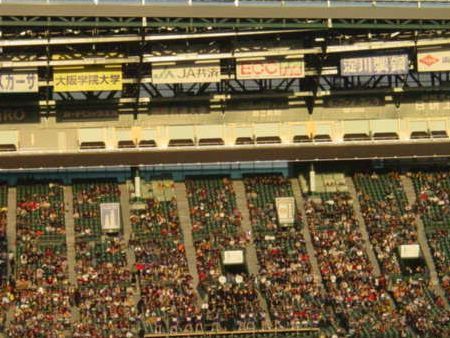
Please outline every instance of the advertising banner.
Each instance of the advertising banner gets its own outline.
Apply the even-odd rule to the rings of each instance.
[[[29,109],[14,107],[0,107],[0,124],[7,124],[12,123],[10,124],[27,123],[36,123],[40,121],[40,118],[38,109]]]
[[[201,64],[189,63],[182,63],[174,65],[164,65],[152,64],[152,83],[157,84],[193,83],[197,83],[220,82],[221,79],[220,64],[219,60],[214,62]]]
[[[106,232],[116,232],[120,231],[120,203],[100,203],[101,217],[101,222],[102,230]]]
[[[441,49],[427,50],[419,50],[417,54],[417,70],[420,72],[450,71],[450,49],[446,49],[440,48]]]
[[[96,109],[92,110],[72,109],[65,109],[61,108],[57,110],[57,114],[56,116],[57,122],[86,121],[116,120],[118,120],[118,113],[117,109]]]
[[[416,259],[420,257],[420,245],[418,244],[409,244],[405,245],[400,245],[399,249],[400,253],[400,257],[403,259]]]
[[[400,53],[398,54],[382,55],[372,56],[356,57],[342,58],[340,61],[340,70],[341,76],[362,76],[385,75],[394,75],[407,74],[409,69],[409,59],[407,53]]]
[[[295,217],[295,199],[292,197],[279,197],[275,199],[276,203],[276,207],[278,216],[279,224],[282,225],[291,225],[294,223]]]
[[[0,71],[0,93],[33,93],[38,92],[38,77],[37,70],[28,70],[26,71]]]
[[[303,78],[305,75],[304,62],[302,58],[298,60],[275,60],[253,61],[238,60],[236,66],[236,79],[268,79],[291,78]]]
[[[91,91],[109,91],[122,90],[122,72],[120,66],[111,67],[99,66],[93,67],[71,68],[55,68],[54,73],[53,84],[55,92],[68,92]]]
[[[227,250],[223,252],[222,264],[227,265],[240,265],[244,264],[244,251],[242,250]]]

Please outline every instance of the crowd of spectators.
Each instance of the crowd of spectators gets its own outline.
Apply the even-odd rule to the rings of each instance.
[[[231,179],[225,178],[199,178],[199,179],[186,179],[186,186],[192,225],[192,232],[196,253],[197,269],[199,276],[199,287],[206,300],[202,306],[203,320],[211,325],[225,329],[252,328],[260,326],[264,318],[262,309],[260,307],[255,281],[255,277],[249,274],[245,270],[238,273],[233,273],[225,268],[221,263],[221,256],[224,251],[233,249],[244,250],[250,239],[241,227],[242,216],[236,205],[236,199]]]
[[[392,334],[406,333],[406,323],[404,319],[396,310],[387,290],[386,278],[382,277],[375,277],[373,268],[364,249],[364,243],[353,208],[353,199],[348,192],[324,193],[305,195],[305,206],[306,218],[312,239],[323,282],[327,293],[327,297],[333,305],[340,326],[350,335],[359,337],[364,336],[388,337]]]
[[[73,185],[74,203],[74,214],[76,230],[81,232],[81,236],[76,237],[76,264],[75,268],[77,279],[74,301],[80,312],[80,319],[74,326],[74,337],[135,337],[139,331],[139,319],[134,298],[136,287],[136,283],[127,264],[126,255],[127,244],[124,240],[122,231],[116,234],[109,235],[102,233],[100,215],[100,204],[104,202],[119,202],[120,192],[117,183],[112,181],[80,182]]]
[[[66,209],[62,184],[54,182],[26,182],[17,185],[17,241],[15,258],[7,253],[7,188],[0,185],[0,333],[8,310],[12,310],[6,334],[13,337],[137,337],[147,333],[261,328],[266,320],[258,295],[259,290],[267,303],[271,320],[276,328],[319,327],[340,336],[372,336],[409,335],[408,326],[422,337],[448,337],[450,332],[450,313],[444,307],[444,301],[432,292],[425,264],[407,265],[398,256],[398,245],[417,243],[416,217],[422,217],[442,285],[449,296],[449,248],[450,176],[446,173],[411,173],[418,201],[409,206],[398,173],[385,174],[355,174],[354,179],[363,217],[369,232],[369,237],[381,266],[382,276],[375,276],[367,256],[349,193],[340,192],[305,195],[305,219],[297,212],[293,224],[279,224],[275,198],[294,196],[290,182],[281,175],[256,175],[245,178],[244,183],[252,231],[243,231],[241,213],[238,209],[232,181],[227,178],[199,178],[186,180],[186,185],[201,300],[197,298],[189,268],[173,185],[163,186],[168,192],[166,198],[156,194],[130,200],[131,240],[127,243],[122,229],[114,234],[103,233],[101,226],[100,203],[120,201],[120,192],[116,181],[81,182],[73,184],[73,216],[75,223],[76,286],[69,283],[65,221]],[[236,271],[223,264],[222,255],[226,250],[247,250],[252,241],[255,246],[259,268],[257,276],[250,275],[244,265]],[[308,226],[325,290],[321,289],[313,273],[303,233],[302,220]],[[6,279],[8,260],[12,277]]]
[[[355,174],[354,181],[357,188],[357,196],[361,205],[362,214],[369,233],[370,240],[374,247],[375,253],[381,265],[382,271],[386,274],[391,274],[402,275],[402,269],[398,254],[398,249],[400,245],[417,243],[416,215],[412,209],[407,203],[406,196],[402,186],[399,173],[394,172],[386,174]],[[424,265],[419,265],[413,270],[408,271],[411,275],[416,273],[420,274],[425,272]]]
[[[301,230],[300,215],[296,215],[296,221],[290,226],[284,227],[279,225],[275,203],[276,197],[284,197],[293,196],[292,189],[289,181],[280,175],[260,175],[246,178],[244,181],[259,266],[259,286],[267,301],[274,327],[315,327],[328,325],[322,296],[319,288],[313,277],[304,239]]]
[[[14,337],[61,337],[70,327],[70,295],[68,281],[67,249],[65,242],[65,236],[49,237],[47,235],[65,235],[63,187],[58,183],[52,183],[28,182],[17,186],[17,256],[15,267],[15,279],[12,284],[12,292],[14,296],[13,307],[13,317],[7,331],[8,335]]]
[[[170,332],[202,330],[203,326],[201,313],[197,304],[197,298],[193,288],[192,277],[189,272],[186,256],[185,247],[179,219],[176,200],[173,194],[174,188],[172,184],[161,183],[161,190],[168,191],[167,196],[163,195],[160,199],[147,191],[143,192],[146,197],[132,199],[130,220],[133,231],[133,238],[130,242],[135,254],[135,265],[140,284],[141,298],[138,307],[146,332]]]
[[[427,239],[432,252],[437,271],[441,280],[441,284],[445,291],[448,299],[450,302],[450,196],[450,173],[446,172],[435,172],[431,173],[423,172],[415,172],[409,174],[413,182],[417,198],[415,208],[416,212],[421,216],[425,227]]]
[[[408,204],[401,182],[400,175],[395,172],[385,174],[357,174],[353,177],[358,190],[357,194],[360,202],[363,216],[370,235],[369,237],[381,264],[382,271],[389,280],[389,289],[399,308],[399,312],[405,316],[406,323],[422,336],[431,337],[447,337],[450,330],[450,313],[444,307],[443,300],[433,294],[429,286],[430,281],[426,272],[425,264],[420,264],[402,269],[398,253],[398,246],[404,244],[415,244],[418,240],[415,220],[417,215],[413,207]]]

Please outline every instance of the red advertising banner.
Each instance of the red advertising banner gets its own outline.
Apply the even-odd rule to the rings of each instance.
[[[304,63],[303,58],[298,60],[275,60],[253,61],[237,61],[236,70],[236,79],[268,79],[291,78],[302,78],[305,76]]]

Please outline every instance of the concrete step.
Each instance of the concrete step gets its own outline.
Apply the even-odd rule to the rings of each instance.
[[[127,246],[126,255],[128,267],[130,271],[133,271],[136,259],[135,258],[134,250],[128,246],[129,241],[132,233],[132,229],[130,219],[130,202],[129,200],[130,196],[126,182],[119,185],[120,195],[121,219],[122,219],[123,231],[124,240]]]
[[[7,227],[6,232],[7,238],[7,245],[9,253],[13,253],[15,258],[16,252],[16,220],[17,198],[17,192],[16,187],[10,187],[8,190],[8,198]],[[13,274],[12,268],[8,261],[8,276]]]
[[[16,247],[17,235],[16,220],[17,198],[17,192],[16,187],[9,187],[8,192],[8,198],[7,227],[6,232],[8,253],[13,253],[14,257],[15,264],[17,264],[15,259],[16,255]],[[13,317],[15,308],[14,304],[11,304],[6,314],[5,324],[5,328],[8,328]],[[15,272],[15,267],[11,266],[9,259],[7,269],[8,277],[12,276]]]
[[[420,216],[416,216],[416,226],[418,237],[418,241],[430,274],[430,278],[433,291],[444,300],[445,305],[447,309],[450,309],[448,301],[444,291],[441,286],[439,282],[438,276],[426,235],[424,228],[424,225]],[[416,201],[416,196],[414,188],[413,183],[409,177],[402,175],[401,180],[409,205],[414,205]]]
[[[303,225],[302,229],[302,233],[305,240],[306,247],[308,255],[309,256],[312,270],[315,281],[322,291],[324,290],[322,278],[312,242],[311,235],[308,227],[306,221],[305,203],[299,183],[298,179],[293,178],[290,181],[292,187],[296,205],[302,216]]]
[[[77,287],[77,281],[75,268],[76,264],[75,239],[75,228],[73,216],[73,192],[71,186],[64,186],[64,196],[65,218],[66,238],[67,252],[68,266],[69,282],[72,287]],[[78,323],[80,320],[80,316],[79,309],[75,306],[71,306],[71,319],[72,323]]]
[[[241,213],[242,217],[242,223],[241,225],[243,230],[248,233],[252,233],[252,230],[250,217],[246,196],[244,183],[240,179],[233,182],[236,199],[237,207]],[[256,251],[253,241],[253,237],[252,236],[251,241],[246,248],[246,260],[248,269],[251,274],[256,277],[259,276],[259,269],[260,269]],[[270,316],[267,303],[265,299],[258,290],[258,297],[260,304],[261,308],[265,311],[267,323],[266,321],[265,325],[267,327],[272,327]]]
[[[192,226],[189,211],[189,204],[187,198],[186,188],[184,182],[175,182],[175,194],[177,202],[177,207],[179,215],[180,220],[180,224],[183,234],[184,242],[186,251],[186,255],[189,271],[193,279],[193,284],[194,290],[197,294],[198,305],[201,306],[201,299],[198,293],[198,289],[199,281],[198,273],[196,265],[196,257],[192,234]]]
[[[64,195],[65,217],[66,239],[68,264],[69,282],[72,286],[76,286],[77,282],[76,277],[75,267],[76,263],[75,248],[75,229],[73,215],[73,194],[71,186],[64,186]]]
[[[364,240],[364,245],[366,253],[373,268],[374,275],[378,278],[381,274],[381,271],[379,263],[377,259],[372,245],[370,241],[366,225],[363,217],[361,211],[359,200],[357,196],[356,189],[352,180],[351,177],[346,177],[345,179],[348,191],[353,198],[353,207],[356,218],[358,222],[359,228],[360,231]]]

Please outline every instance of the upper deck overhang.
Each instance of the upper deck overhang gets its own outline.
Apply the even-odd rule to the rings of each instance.
[[[280,1],[271,1],[267,3],[251,4],[251,2],[241,3],[237,6],[232,3],[219,3],[191,4],[187,1],[173,4],[159,3],[136,4],[124,3],[113,4],[109,3],[81,3],[77,2],[37,3],[32,2],[24,4],[8,3],[0,3],[0,16],[74,17],[147,18],[200,18],[283,19],[365,19],[420,20],[448,20],[450,16],[450,3],[430,1],[422,1],[421,4],[436,4],[432,6],[419,6],[419,1],[408,0],[410,1],[395,1],[388,6],[386,0],[379,5],[374,1],[331,1],[329,5],[324,1],[317,1],[317,5],[312,1],[303,3],[294,1],[292,3]]]
[[[381,142],[374,144],[360,143],[336,145],[328,144],[281,146],[283,145],[264,146],[214,147],[192,148],[182,149],[178,148],[161,150],[148,150],[94,151],[58,152],[34,152],[26,154],[13,152],[9,154],[3,153],[0,157],[0,172],[6,170],[29,169],[91,167],[103,166],[108,167],[149,165],[210,164],[265,161],[304,162],[343,161],[393,159],[421,159],[450,158],[450,140],[430,142],[425,141],[409,142]]]

